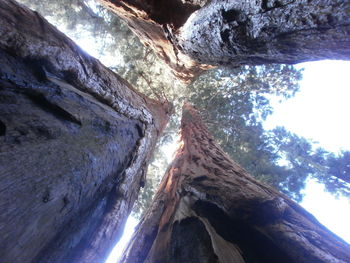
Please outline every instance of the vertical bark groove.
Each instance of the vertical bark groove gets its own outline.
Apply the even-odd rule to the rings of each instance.
[[[10,0],[0,0],[0,119],[0,244],[1,263],[28,262],[103,262],[118,238],[144,179],[146,168],[157,139],[167,122],[172,106],[149,99],[139,93],[120,77],[87,54],[38,14]]]
[[[291,64],[314,60],[329,59],[350,59],[349,45],[350,41],[350,4],[341,0],[337,1],[309,1],[305,0],[289,1],[262,0],[253,2],[245,1],[220,1],[214,0],[191,16],[180,30],[177,41],[185,53],[199,62],[214,65],[238,66],[243,65],[256,65],[270,63],[282,63]]]
[[[257,181],[223,152],[215,142],[201,121],[198,112],[187,103],[183,110],[181,129],[182,139],[173,163],[169,167],[151,206],[140,223],[120,262],[126,263],[147,262],[225,262],[256,263],[263,262],[309,263],[318,262],[350,262],[350,248],[348,244],[321,225],[313,216],[287,197],[273,189]],[[199,228],[204,242],[193,240]],[[192,229],[184,227],[192,222]],[[173,253],[181,254],[181,260]],[[193,250],[193,254],[187,252]]]
[[[227,1],[218,0],[206,1],[183,1],[182,5],[176,0],[160,1],[137,1],[125,0],[121,1],[99,0],[107,7],[127,22],[129,26],[139,37],[144,44],[151,47],[170,67],[178,78],[186,81],[190,81],[204,70],[212,68],[208,65],[236,67],[243,65],[257,65],[273,63],[293,64],[307,61],[327,59],[350,60],[350,6],[349,1],[301,0],[291,1],[287,0]],[[161,14],[163,10],[171,10],[171,16],[166,11],[160,20],[155,14]]]
[[[157,55],[163,59],[165,63],[169,66],[176,77],[186,82],[188,82],[200,74],[204,70],[211,68],[209,65],[201,64],[184,54],[181,49],[175,42],[174,34],[186,21],[189,16],[202,5],[204,1],[182,1],[178,0],[144,1],[134,1],[126,0],[120,1],[98,0],[105,6],[124,20],[130,28],[140,39],[143,44],[152,48]]]

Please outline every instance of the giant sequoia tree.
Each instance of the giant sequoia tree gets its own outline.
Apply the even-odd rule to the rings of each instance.
[[[272,63],[296,63],[305,61],[325,59],[350,59],[350,1],[336,0],[331,1],[323,0],[298,0],[294,1],[286,0],[229,1],[219,0],[163,0],[157,1],[145,0],[123,0],[119,1],[99,0],[127,22],[130,27],[140,38],[147,45],[153,48],[160,57],[164,59],[178,77],[188,81],[202,70],[208,68],[207,64],[228,66],[253,65]]]
[[[156,141],[167,121],[170,106],[147,98],[136,91],[120,77],[87,54],[38,14],[10,0],[0,0],[0,200],[0,261],[5,263],[24,262],[102,262],[120,233],[144,179],[145,170]]]
[[[308,263],[350,262],[350,246],[321,225],[314,217],[293,201],[271,188],[257,181],[226,155],[216,143],[202,123],[197,110],[185,103],[182,116],[180,145],[173,163],[169,167],[152,204],[139,225],[120,262],[127,263],[148,262],[152,263],[161,262],[206,262],[211,263],[218,262],[257,263],[261,262]]]
[[[167,121],[171,106],[147,98],[95,59],[89,56],[38,14],[18,5],[12,0],[0,0],[0,209],[0,262],[101,262],[117,238],[140,188],[144,183],[144,174],[156,141]],[[204,262],[223,261],[233,258],[238,262],[327,262],[349,262],[348,247],[316,222],[310,215],[283,195],[257,182],[228,158],[216,145],[201,124],[195,112],[189,107],[183,118],[183,144],[174,163],[170,168],[151,208],[123,260],[134,263],[146,259],[155,262],[190,262],[198,259]],[[207,64],[236,66],[242,64],[287,63],[324,58],[349,58],[348,2],[343,1],[257,1],[251,5],[249,1],[188,1],[172,0],[150,1],[116,1],[100,0],[125,19],[130,27],[170,65],[179,79],[189,80],[205,69],[210,68]],[[70,1],[65,0],[65,7],[73,14],[83,9],[90,14],[86,20],[97,19],[101,25],[105,23],[81,0],[75,0],[72,8]],[[155,82],[146,71],[131,72],[151,87]],[[142,54],[144,59],[149,56],[147,49],[128,54]],[[134,70],[130,62],[127,71]],[[189,239],[198,235],[198,240]]]

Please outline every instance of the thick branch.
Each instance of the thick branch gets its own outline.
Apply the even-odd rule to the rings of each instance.
[[[215,65],[227,65],[231,66],[264,64],[269,63],[281,63],[292,64],[306,61],[326,59],[350,59],[350,2],[341,0],[330,1],[318,0],[299,0],[293,1],[285,0],[233,1],[226,1],[214,0],[191,16],[182,28],[178,35],[179,43],[185,53],[199,62]]]
[[[333,1],[319,0],[298,0],[294,1],[284,0],[230,1],[215,0],[211,1],[183,1],[175,0],[153,1],[137,1],[125,0],[121,1],[99,0],[128,23],[130,27],[140,38],[147,45],[153,48],[158,55],[170,66],[178,77],[185,80],[190,80],[202,70],[210,67],[204,65],[221,65],[234,67],[242,65],[256,65],[272,63],[284,63],[291,64],[314,60],[331,59],[350,59],[350,1],[337,0]]]

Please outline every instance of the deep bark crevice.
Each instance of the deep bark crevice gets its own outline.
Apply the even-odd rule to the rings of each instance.
[[[132,8],[137,8],[139,10],[145,11],[150,19],[162,25],[170,24],[175,29],[177,29],[183,25],[192,13],[200,8],[200,6],[193,3],[187,3],[180,0],[160,0],[156,1],[152,0],[147,0],[145,1],[130,1],[130,3],[126,3],[121,2],[120,5],[127,9],[132,10]],[[176,12],[173,11],[176,10]]]
[[[139,37],[141,41],[152,48],[170,67],[178,78],[188,82],[204,70],[212,68],[208,65],[235,67],[245,65],[257,65],[274,63],[293,64],[308,61],[327,59],[350,60],[350,5],[348,1],[339,0],[327,1],[316,0],[312,1],[303,0],[299,1],[278,0],[238,1],[184,1],[194,8],[185,9],[185,4],[178,5],[178,0],[162,2],[150,1],[143,5],[139,1],[125,0],[116,2],[109,0],[99,0],[124,20]],[[166,10],[165,6],[174,8]]]
[[[1,262],[7,263],[28,262],[103,262],[119,237],[143,181],[145,171],[158,137],[164,128],[171,113],[171,105],[166,102],[162,103],[148,98],[139,93],[124,80],[81,49],[38,14],[10,0],[1,0],[0,11],[0,91],[0,201],[1,212],[0,227],[0,245]]]
[[[134,263],[181,262],[260,263],[270,262],[275,263],[285,262],[290,263],[320,263],[339,262],[344,263],[350,261],[350,248],[348,244],[325,228],[310,214],[287,197],[272,188],[257,181],[225,154],[215,142],[202,122],[199,113],[188,104],[184,105],[181,126],[181,142],[173,163],[168,168],[151,206],[138,227],[121,260],[122,263]],[[158,228],[156,237],[149,240],[144,239],[153,230]],[[195,240],[195,236],[200,236],[203,242]],[[176,257],[175,252],[180,255]]]
[[[277,263],[281,262],[288,263],[296,263],[295,261],[290,259],[287,254],[283,251],[271,240],[252,227],[246,220],[232,219],[224,212],[214,204],[199,200],[194,203],[193,210],[201,217],[207,218],[210,223],[219,235],[229,242],[237,245],[241,251],[245,262],[248,263],[262,263],[266,262]]]
[[[178,221],[173,224],[171,236],[170,241],[170,248],[169,263],[195,262],[202,263],[215,263],[219,262],[217,256],[214,251],[212,247],[212,242],[210,236],[207,231],[204,224],[196,217],[188,217],[178,222]]]
[[[0,136],[5,136],[6,132],[6,127],[5,123],[0,120]]]
[[[73,115],[53,102],[52,102],[42,94],[34,91],[31,91],[26,94],[30,100],[32,100],[38,107],[43,109],[44,111],[49,112],[60,120],[67,121],[74,123],[80,126],[82,125],[81,121],[79,120]]]
[[[175,76],[187,83],[200,74],[202,71],[211,67],[197,62],[186,55],[182,52],[182,48],[177,43],[174,33],[178,31],[188,19],[190,15],[204,5],[204,1],[161,0],[157,1],[152,0],[144,1],[125,0],[121,1],[100,0],[101,3],[124,20],[130,28],[140,39],[145,45],[151,47],[157,55],[163,59],[166,64],[171,68]]]

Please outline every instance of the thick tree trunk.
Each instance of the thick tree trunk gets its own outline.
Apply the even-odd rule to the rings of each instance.
[[[0,259],[1,263],[30,262],[102,262],[118,238],[144,179],[145,170],[156,141],[167,121],[170,108],[167,103],[162,104],[144,97],[127,84],[124,80],[87,54],[38,14],[10,0],[0,0],[0,184]]]
[[[187,19],[193,11],[197,10],[199,6],[189,3],[182,3],[181,0],[170,0],[150,1],[138,0],[134,1],[126,0],[117,1],[105,0],[98,0],[103,4],[114,12],[126,22],[130,28],[140,39],[143,44],[152,48],[156,53],[172,70],[175,76],[185,82],[189,81],[200,74],[203,70],[212,68],[208,65],[198,63],[193,59],[186,55],[182,51],[174,42],[173,31],[181,26]]]
[[[306,61],[326,59],[350,59],[350,2],[342,0],[327,1],[323,0],[286,0],[228,1],[219,0],[205,1],[183,1],[177,0],[145,1],[123,0],[119,1],[99,0],[122,18],[126,20],[131,29],[139,36],[141,40],[152,47],[170,66],[178,77],[188,80],[199,73],[202,69],[208,68],[207,64],[228,66],[253,65],[272,63],[297,63]]]
[[[310,214],[297,204],[273,189],[256,181],[224,153],[217,145],[202,123],[198,114],[190,105],[185,105],[182,120],[181,142],[174,161],[168,170],[157,193],[152,205],[143,218],[125,252],[121,262],[126,263],[149,262],[187,262],[206,262],[210,263],[219,262],[290,263],[350,262],[350,246],[323,226]]]

